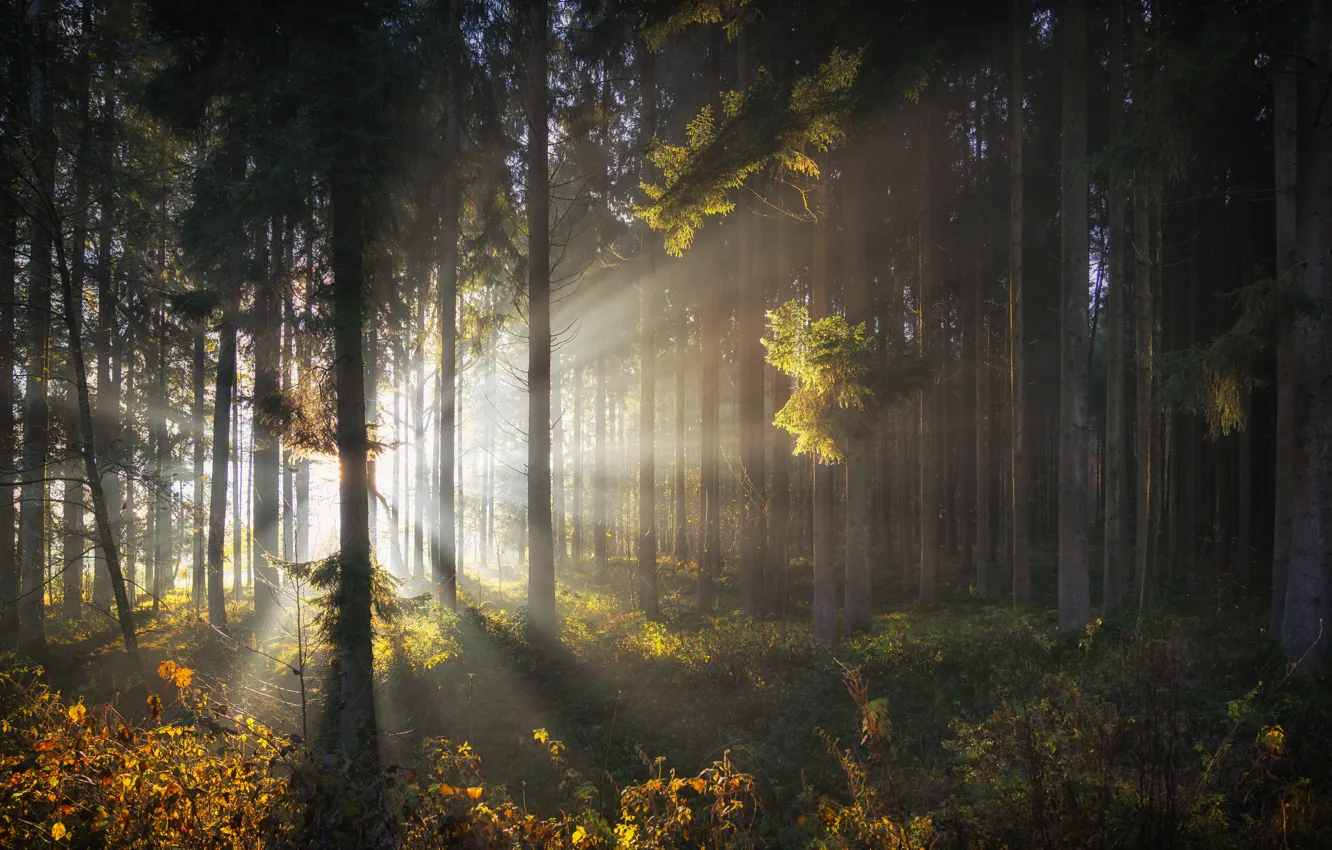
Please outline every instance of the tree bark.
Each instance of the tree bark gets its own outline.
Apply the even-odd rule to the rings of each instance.
[[[280,392],[280,338],[281,294],[279,286],[282,250],[279,220],[273,220],[268,272],[255,287],[254,370],[253,430],[254,440],[252,485],[253,489],[254,581],[254,600],[256,617],[264,624],[276,617],[278,572],[268,559],[279,555],[280,529],[281,448],[279,437],[272,426],[268,411],[275,408]]]
[[[14,375],[15,345],[15,315],[18,238],[17,220],[18,206],[8,189],[0,191],[0,637],[7,646],[16,629],[15,605],[19,596],[20,580],[16,543],[15,478],[14,474],[16,441],[14,409],[16,388]],[[13,117],[6,114],[6,123]]]
[[[212,474],[210,486],[207,556],[207,586],[209,621],[216,628],[226,631],[227,627],[225,604],[224,568],[228,479],[231,456],[231,435],[233,396],[236,380],[236,327],[232,304],[227,304],[219,329],[219,356],[215,384],[212,447]]]
[[[432,574],[438,602],[450,610],[456,610],[458,558],[455,506],[457,403],[457,300],[461,189],[457,160],[461,147],[461,72],[456,63],[450,63],[448,70],[445,135],[444,144],[450,162],[445,173],[442,198],[438,290],[441,349],[439,393],[439,449],[438,480],[440,528],[437,552]],[[450,37],[460,38],[459,0],[450,0],[448,7]]]
[[[1109,187],[1109,286],[1107,294],[1107,388],[1105,442],[1105,494],[1103,596],[1103,617],[1112,618],[1124,613],[1129,590],[1129,507],[1127,486],[1129,479],[1127,432],[1127,392],[1125,346],[1126,261],[1125,222],[1125,200],[1122,187],[1112,181]],[[1111,39],[1109,64],[1111,88],[1110,136],[1112,144],[1122,138],[1125,113],[1124,58],[1124,0],[1111,2]]]
[[[1060,210],[1062,274],[1059,465],[1059,522],[1058,627],[1061,633],[1079,632],[1090,618],[1089,549],[1088,532],[1092,491],[1088,455],[1090,420],[1088,408],[1087,311],[1088,267],[1088,180],[1083,162],[1087,149],[1088,0],[1069,0],[1064,10],[1063,31],[1064,48]]]
[[[1292,500],[1295,510],[1292,523],[1282,643],[1288,661],[1299,662],[1298,673],[1321,675],[1332,652],[1327,628],[1332,620],[1332,564],[1327,557],[1332,548],[1332,382],[1327,340],[1332,328],[1326,317],[1300,316],[1292,330],[1289,368],[1293,386]],[[1326,103],[1332,83],[1332,1],[1309,0],[1309,14],[1297,79],[1297,160],[1300,164],[1296,210],[1296,266],[1300,291],[1308,298],[1323,302],[1332,296],[1332,112]]]
[[[1282,637],[1294,510],[1292,481],[1294,402],[1294,334],[1290,328],[1281,326],[1278,330],[1275,426],[1275,500],[1272,563],[1272,591],[1269,634],[1279,641]],[[1297,58],[1293,55],[1277,61],[1273,77],[1276,252],[1277,279],[1287,285],[1296,285],[1296,208],[1298,193],[1296,160],[1297,154]]]
[[[646,618],[653,620],[659,617],[656,576],[657,562],[655,463],[655,412],[656,342],[655,335],[657,282],[655,278],[654,241],[649,227],[641,222],[640,319],[640,381],[639,484],[637,544],[637,594]],[[640,43],[643,102],[641,119],[642,147],[646,151],[655,131],[657,89],[655,71],[655,56],[645,44]],[[642,168],[647,179],[651,176],[651,162],[645,158]]]
[[[191,365],[192,400],[191,411],[191,428],[193,455],[193,484],[191,514],[192,568],[191,601],[196,608],[202,605],[206,594],[206,554],[204,494],[206,451],[205,431],[206,333],[201,324],[194,332]]]
[[[529,401],[527,483],[529,550],[528,619],[538,630],[553,636],[556,625],[554,556],[551,510],[550,424],[551,376],[550,277],[548,124],[547,41],[549,37],[548,0],[530,0],[528,14],[530,37],[528,48],[528,98],[527,191],[529,332],[528,343],[528,395]]]
[[[829,645],[837,641],[839,630],[834,557],[834,484],[833,469],[815,459],[812,463],[813,493],[813,635],[817,642]],[[821,184],[814,188],[815,211],[812,256],[811,320],[816,321],[828,317],[831,311],[830,275],[828,249],[830,221],[825,187]]]
[[[1153,182],[1150,165],[1139,163],[1134,175],[1133,199],[1134,231],[1132,246],[1135,258],[1134,307],[1134,357],[1136,388],[1134,434],[1136,503],[1135,518],[1135,603],[1140,616],[1145,612],[1149,596],[1149,556],[1151,549],[1153,500],[1160,498],[1154,494],[1153,441],[1154,418],[1151,409],[1153,374],[1153,251],[1151,206],[1153,199]],[[1147,80],[1144,27],[1140,15],[1134,19],[1134,91],[1144,91]],[[1140,131],[1146,120],[1144,104],[1138,103],[1133,114],[1136,126]]]
[[[1009,500],[1012,588],[1014,605],[1023,605],[1031,600],[1028,532],[1030,528],[1026,423],[1026,397],[1024,315],[1024,107],[1024,84],[1023,53],[1028,25],[1025,0],[1013,0],[1013,55],[1010,104],[1011,117],[1009,262],[1010,266],[1008,297],[1009,326],[1010,482]]]
[[[938,602],[940,485],[942,459],[937,438],[937,417],[943,387],[935,385],[921,390],[919,401],[920,538],[920,602],[932,606]],[[918,345],[922,357],[934,346],[939,332],[936,311],[935,229],[933,198],[934,191],[932,146],[934,113],[931,103],[924,104],[919,172],[920,186],[918,191],[919,243],[919,296]]]
[[[341,673],[338,738],[343,753],[371,756],[376,732],[376,718],[373,690],[372,556],[368,516],[368,438],[366,424],[365,377],[362,345],[366,310],[365,263],[365,236],[362,189],[352,178],[350,163],[335,164],[331,181],[333,278],[334,376],[336,389],[337,437],[339,464],[339,582],[335,593],[338,604],[335,649]]]
[[[870,483],[869,472],[873,462],[872,431],[868,424],[869,415],[853,413],[847,420],[845,475],[845,553],[843,625],[848,633],[870,627],[873,613],[871,577]],[[846,319],[852,327],[867,323],[871,320],[867,256],[864,188],[867,177],[865,165],[865,145],[863,141],[849,147],[843,167],[842,215],[845,243],[843,252]]]

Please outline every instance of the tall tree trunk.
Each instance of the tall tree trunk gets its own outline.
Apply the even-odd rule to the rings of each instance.
[[[1272,594],[1268,634],[1279,641],[1282,637],[1294,510],[1292,482],[1294,402],[1294,335],[1289,327],[1278,328],[1275,433],[1274,519],[1272,563]],[[1273,77],[1276,252],[1277,279],[1286,284],[1295,284],[1296,265],[1297,147],[1297,58],[1293,55],[1277,60]]]
[[[19,544],[21,583],[18,607],[19,645],[36,653],[46,652],[45,614],[47,471],[50,417],[48,386],[51,375],[50,317],[53,237],[56,225],[52,209],[38,208],[32,217],[26,315],[27,366],[23,404],[23,433],[20,474],[22,478],[19,524]],[[55,3],[39,5],[34,12],[31,121],[34,135],[34,176],[38,187],[54,187],[57,150],[54,123],[54,39]]]
[[[234,373],[233,379],[234,383],[232,413],[235,425],[235,439],[231,455],[233,463],[232,475],[234,482],[232,489],[232,599],[240,599],[243,587],[244,543],[245,538],[243,526],[242,495],[244,488],[242,457],[244,444],[239,400],[240,390],[238,373]]]
[[[294,257],[295,227],[288,218],[284,242],[283,274],[278,281],[282,288],[282,328],[281,391],[284,398],[290,398],[292,391],[292,371],[293,367],[295,326],[293,296],[291,279],[295,268]],[[295,561],[295,504],[294,495],[295,460],[291,445],[282,446],[282,495],[281,502],[282,524],[282,560],[289,562]],[[372,481],[372,505],[374,490]],[[373,517],[370,525],[374,529]]]
[[[764,468],[763,419],[762,290],[754,268],[755,221],[748,204],[749,188],[741,187],[736,212],[736,302],[738,337],[736,341],[739,455],[740,465],[737,483],[741,493],[738,549],[740,557],[740,610],[750,616],[760,613],[763,575],[763,515],[765,508],[766,477]],[[736,43],[737,64],[737,85],[742,88],[748,84],[748,37],[742,29]]]
[[[377,730],[373,686],[372,562],[367,480],[368,440],[366,424],[365,376],[362,346],[366,312],[365,257],[366,247],[362,188],[355,180],[348,162],[335,164],[330,187],[332,218],[334,377],[336,390],[337,438],[339,465],[339,564],[337,630],[334,641],[341,679],[341,698],[337,713],[339,746],[345,754],[371,756]]]
[[[154,616],[158,611],[168,580],[174,576],[170,507],[171,501],[170,446],[169,442],[167,369],[168,349],[167,325],[164,309],[159,307],[154,316],[157,324],[156,369],[152,418],[155,435],[154,439],[156,480],[150,509],[154,512],[154,531],[151,537],[153,548],[153,576],[150,584]]]
[[[978,246],[974,269],[973,316],[973,357],[975,405],[974,488],[975,517],[974,550],[975,581],[977,594],[983,596],[988,594],[992,552],[990,502],[992,480],[990,451],[991,441],[990,342],[991,338],[990,315],[986,276],[981,251]],[[987,207],[982,206],[982,220],[988,224],[992,220]]]
[[[674,515],[673,544],[673,556],[677,566],[687,563],[689,551],[687,481],[687,355],[688,333],[687,287],[681,283],[673,292],[675,312],[674,321],[675,328],[674,401],[675,414],[674,423],[674,445],[675,459],[673,475]]]
[[[719,374],[721,365],[720,341],[723,330],[719,286],[703,287],[700,322],[701,375],[700,380],[700,416],[701,422],[700,493],[701,555],[697,579],[697,604],[700,612],[712,612],[716,602],[715,579],[721,572],[721,504],[719,412],[720,402]],[[718,92],[721,88],[721,63],[722,41],[720,34],[713,33],[708,47],[707,78],[713,81]],[[713,100],[714,114],[720,106],[715,96]]]
[[[943,461],[936,435],[938,410],[944,390],[943,386],[932,386],[921,390],[919,404],[920,539],[920,601],[928,606],[938,602],[940,484]],[[919,351],[923,355],[935,345],[938,334],[938,318],[935,314],[938,299],[935,264],[935,241],[933,160],[930,139],[937,135],[933,127],[935,111],[929,102],[924,106],[922,132],[927,137],[920,151],[918,204],[919,228],[919,310],[918,339]]]
[[[429,492],[426,476],[427,441],[425,390],[425,353],[426,346],[425,309],[428,293],[430,262],[424,255],[418,267],[419,273],[415,281],[414,293],[416,304],[416,354],[410,375],[413,432],[410,446],[415,463],[411,520],[411,551],[413,575],[422,579],[425,574],[425,509]],[[430,242],[423,232],[419,237],[422,244],[418,250],[424,251]]]
[[[207,555],[207,587],[209,620],[215,628],[227,630],[224,570],[228,479],[230,466],[233,399],[236,381],[236,327],[232,304],[228,304],[219,327],[219,355],[215,384],[212,445],[212,469],[210,485]]]
[[[437,553],[432,572],[437,598],[444,607],[456,611],[457,593],[458,551],[455,512],[455,490],[457,411],[457,300],[461,190],[459,171],[455,163],[461,148],[461,71],[456,63],[450,63],[444,145],[451,162],[444,176],[441,219],[438,289],[441,350],[438,403],[439,407],[439,448],[438,481],[440,528]],[[459,0],[448,2],[448,25],[451,37],[460,38]]]
[[[768,525],[768,552],[772,573],[765,585],[765,607],[767,612],[784,616],[787,597],[787,584],[792,521],[791,512],[792,499],[790,474],[792,447],[789,433],[768,423],[766,433],[771,443],[773,464],[771,480],[771,510]],[[792,259],[790,239],[794,236],[780,215],[768,228],[775,256],[775,279],[771,281],[776,293],[776,303],[779,308],[792,298]],[[773,371],[773,411],[780,411],[790,396],[790,376],[779,369]]]
[[[829,645],[837,641],[838,634],[838,614],[834,557],[834,473],[832,468],[816,460],[812,461],[813,495],[813,635],[817,642]],[[826,197],[826,187],[822,184],[815,186],[815,213],[812,255],[811,317],[815,322],[831,315],[830,275],[828,249],[831,212]]]
[[[870,627],[873,613],[871,578],[871,550],[870,471],[873,461],[873,434],[865,415],[849,417],[851,423],[847,429],[845,472],[846,504],[845,520],[844,627],[849,633]],[[864,142],[851,145],[844,162],[842,202],[843,232],[846,242],[844,249],[844,293],[847,321],[853,327],[870,321],[870,299],[868,278],[864,189],[867,176],[865,165],[865,146]]]
[[[583,431],[583,396],[584,368],[580,360],[573,367],[574,396],[573,409],[573,458],[572,481],[572,561],[581,565],[584,555],[583,496],[584,462]]]
[[[1026,397],[1024,316],[1024,112],[1023,105],[1025,82],[1022,58],[1028,25],[1025,0],[1013,0],[1013,54],[1010,105],[1011,116],[1009,257],[1010,267],[1008,297],[1009,326],[1010,484],[1009,502],[1012,586],[1014,605],[1030,602],[1030,568],[1028,539],[1030,526],[1026,421]]]
[[[295,494],[297,505],[294,561],[305,562],[312,558],[309,550],[310,512],[310,477],[311,459],[302,456],[297,465],[295,487]],[[305,282],[303,294],[303,318],[302,327],[308,328],[312,317],[313,303],[314,271],[313,220],[306,223],[305,243],[306,257]],[[311,369],[309,345],[304,336],[297,336],[297,358],[298,380],[309,380]]]
[[[205,437],[206,331],[200,324],[194,331],[191,365],[192,398],[191,413],[191,430],[193,454],[193,484],[190,520],[192,548],[192,577],[191,600],[196,609],[202,605],[206,592],[206,541],[204,531],[205,515],[204,482],[207,476],[205,472],[206,442]]]
[[[1155,470],[1153,466],[1153,417],[1151,409],[1153,374],[1153,258],[1151,205],[1153,198],[1151,166],[1143,161],[1135,169],[1133,191],[1133,249],[1135,260],[1134,299],[1134,359],[1136,388],[1134,434],[1136,496],[1135,517],[1135,603],[1140,616],[1145,611],[1149,597],[1152,503],[1160,498],[1153,493]],[[1145,91],[1147,71],[1145,27],[1140,14],[1134,19],[1134,91]],[[1144,104],[1135,105],[1134,118],[1136,127],[1141,130],[1146,120]]]
[[[7,646],[16,629],[15,605],[21,591],[16,543],[15,478],[14,474],[16,441],[14,409],[15,395],[14,361],[15,357],[15,316],[18,239],[17,219],[18,207],[12,190],[16,188],[8,179],[0,190],[0,640]],[[13,119],[12,115],[5,114],[6,125]]]
[[[1107,387],[1105,445],[1105,496],[1103,594],[1103,616],[1111,618],[1123,614],[1129,591],[1129,530],[1127,412],[1127,392],[1125,346],[1125,295],[1128,278],[1125,266],[1125,200],[1122,188],[1112,181],[1109,187],[1109,289],[1107,293]],[[1123,137],[1125,112],[1124,59],[1124,0],[1111,2],[1111,39],[1109,65],[1111,84],[1110,138],[1112,145]]]
[[[643,222],[640,226],[641,257],[640,284],[641,317],[640,362],[639,505],[637,539],[637,596],[646,617],[655,620],[658,616],[656,569],[657,556],[655,482],[655,410],[656,346],[655,334],[657,291],[652,232]],[[643,95],[641,142],[646,151],[655,131],[657,89],[655,71],[655,57],[650,49],[640,42]],[[647,179],[651,178],[650,161],[645,160],[642,167]]]
[[[539,630],[553,635],[556,623],[554,555],[551,510],[550,425],[551,373],[550,278],[548,119],[547,57],[549,32],[547,0],[530,0],[528,14],[530,37],[528,48],[528,101],[527,188],[529,333],[528,362],[528,455],[527,478],[529,556],[528,615],[532,624]]]
[[[1061,251],[1062,261],[1059,468],[1059,565],[1058,584],[1059,632],[1079,632],[1090,618],[1090,597],[1088,529],[1091,519],[1092,488],[1089,469],[1088,350],[1087,294],[1088,284],[1088,180],[1083,162],[1087,149],[1088,0],[1069,0],[1064,10],[1063,31],[1064,50],[1061,167]]]
[[[1291,479],[1293,504],[1298,506],[1292,524],[1282,643],[1288,661],[1301,661],[1300,673],[1322,674],[1332,652],[1326,631],[1332,619],[1332,565],[1327,556],[1332,549],[1332,443],[1332,366],[1328,352],[1329,321],[1325,317],[1307,316],[1299,318],[1291,334],[1290,376],[1295,390]],[[1308,298],[1323,302],[1332,296],[1332,112],[1326,103],[1332,83],[1332,1],[1309,0],[1310,11],[1297,78],[1297,160],[1300,164],[1296,213],[1296,263],[1300,291]]]
[[[281,445],[267,412],[277,407],[281,385],[280,375],[281,347],[279,336],[282,297],[280,293],[282,240],[280,220],[273,220],[268,273],[257,285],[255,293],[254,364],[253,436],[254,442],[252,484],[253,490],[253,531],[255,548],[254,602],[256,615],[261,623],[271,621],[277,613],[277,569],[270,564],[270,556],[278,557],[280,542]]]

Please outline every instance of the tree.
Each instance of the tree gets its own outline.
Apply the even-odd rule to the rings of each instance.
[[[1064,633],[1080,631],[1090,617],[1088,526],[1090,522],[1091,488],[1089,477],[1088,434],[1090,427],[1087,394],[1088,181],[1084,165],[1087,149],[1087,115],[1088,11],[1086,0],[1068,0],[1062,17],[1063,63],[1060,224],[1062,268],[1060,330],[1059,523],[1059,630]]]
[[[551,518],[550,417],[551,348],[550,305],[550,271],[548,125],[549,118],[547,68],[549,29],[547,0],[527,0],[527,101],[528,133],[527,147],[528,307],[528,448],[527,479],[529,555],[528,617],[537,630],[553,635],[556,623],[553,531]]]
[[[655,482],[655,407],[656,351],[655,333],[657,294],[658,285],[655,276],[654,252],[647,224],[641,224],[640,319],[640,353],[639,510],[637,534],[637,595],[645,614],[650,620],[659,617],[656,581],[657,556]],[[655,73],[655,55],[645,45],[639,44],[643,93],[641,128],[644,151],[648,148],[655,131],[657,90]]]
[[[1013,39],[1010,105],[1010,154],[1009,276],[1008,299],[1009,339],[1009,411],[1011,435],[1009,513],[1011,517],[1011,561],[1013,602],[1017,605],[1028,603],[1031,595],[1028,538],[1030,526],[1027,479],[1028,471],[1026,426],[1026,381],[1025,374],[1026,342],[1024,332],[1024,229],[1025,225],[1024,194],[1024,73],[1022,60],[1027,27],[1026,0],[1013,0]]]
[[[1293,382],[1293,407],[1291,469],[1292,502],[1297,508],[1292,524],[1285,607],[1282,625],[1282,643],[1287,659],[1300,662],[1299,673],[1322,674],[1332,653],[1324,633],[1332,619],[1332,576],[1327,555],[1332,534],[1332,496],[1327,483],[1332,477],[1332,386],[1327,379],[1329,372],[1326,341],[1332,323],[1325,314],[1302,316],[1291,331],[1289,371],[1281,376]],[[1311,0],[1297,73],[1296,130],[1298,188],[1295,223],[1298,291],[1323,304],[1332,297],[1332,154],[1332,115],[1326,107],[1327,93],[1332,85],[1332,2]]]

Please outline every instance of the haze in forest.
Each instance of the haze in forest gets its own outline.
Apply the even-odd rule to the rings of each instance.
[[[987,2],[748,0],[0,0],[0,845],[674,847],[1322,846],[1332,841],[1327,692],[1332,596],[1332,3],[1327,0],[1083,0]]]

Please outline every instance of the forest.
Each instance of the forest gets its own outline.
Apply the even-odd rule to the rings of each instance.
[[[0,847],[785,848],[1300,848],[1332,844],[1332,0],[0,0]]]

